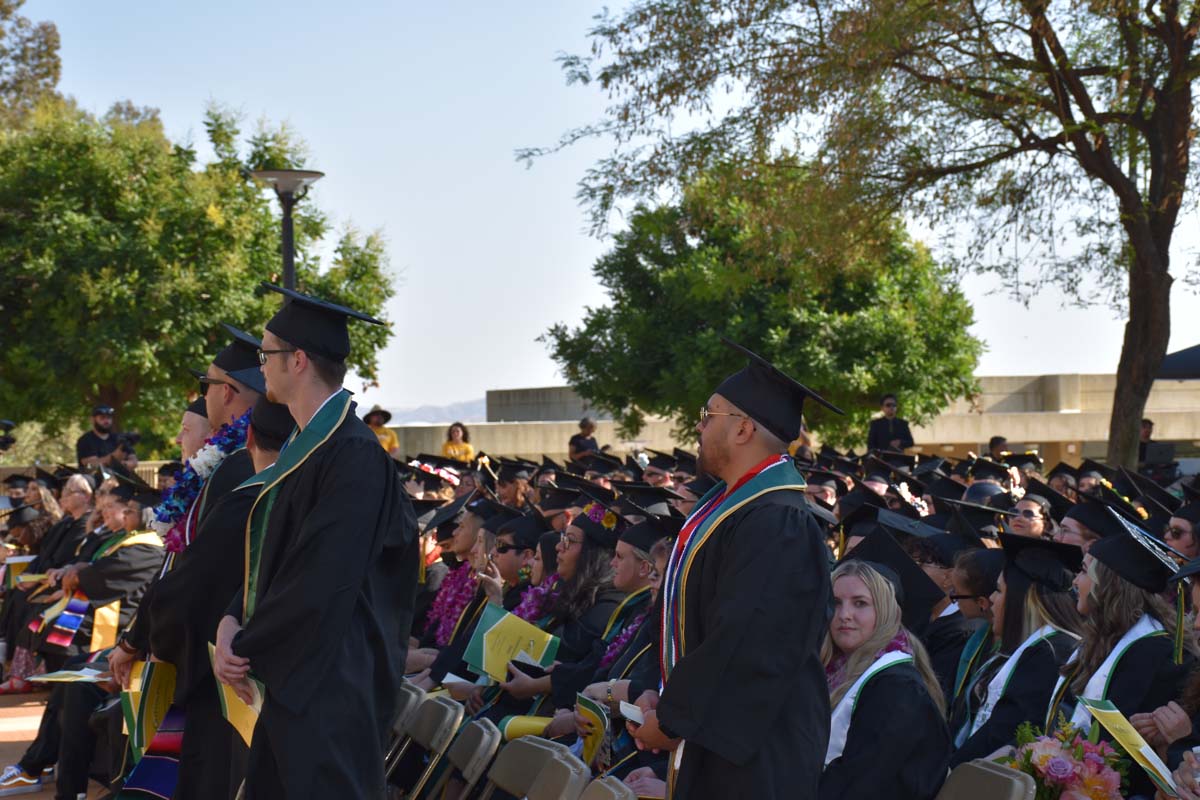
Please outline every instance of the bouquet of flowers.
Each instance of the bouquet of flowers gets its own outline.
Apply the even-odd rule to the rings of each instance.
[[[1064,725],[1052,736],[1043,735],[1029,723],[1025,723],[1017,730],[1015,755],[1001,761],[1012,767],[1033,777],[1036,784],[1035,800],[1122,800],[1121,786],[1128,770],[1128,761],[1109,743],[1090,740],[1068,724]]]

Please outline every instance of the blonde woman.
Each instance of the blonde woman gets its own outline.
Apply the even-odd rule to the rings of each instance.
[[[821,800],[850,800],[885,797],[897,800],[924,800],[935,797],[944,779],[951,744],[944,718],[944,698],[924,647],[901,623],[901,610],[904,592],[896,572],[884,565],[851,559],[838,566],[832,574],[834,612],[821,653],[831,693],[832,712],[830,738],[818,794]]]

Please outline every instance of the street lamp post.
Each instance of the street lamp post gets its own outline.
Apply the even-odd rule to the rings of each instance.
[[[280,201],[283,213],[282,222],[283,286],[295,290],[295,258],[293,212],[296,202],[306,195],[310,186],[324,176],[322,172],[308,170],[283,169],[279,170],[253,170],[249,172],[257,182],[270,186],[275,192]]]

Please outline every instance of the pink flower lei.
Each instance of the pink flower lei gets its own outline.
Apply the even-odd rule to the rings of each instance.
[[[470,563],[466,562],[446,575],[429,613],[429,625],[436,624],[435,641],[438,647],[445,647],[452,637],[454,630],[463,611],[475,596],[477,584],[475,572]]]
[[[554,601],[558,597],[561,587],[561,580],[556,573],[543,579],[540,585],[528,587],[523,593],[519,604],[513,613],[517,616],[525,620],[536,624],[540,620],[547,615]]]
[[[831,693],[837,689],[845,680],[845,669],[848,657],[838,650],[825,668],[828,687]],[[912,648],[905,629],[901,628],[885,647],[876,654],[876,659],[887,653],[894,652],[912,653]]]

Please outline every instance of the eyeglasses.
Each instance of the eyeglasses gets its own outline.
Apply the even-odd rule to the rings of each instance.
[[[705,425],[710,417],[719,416],[739,417],[745,419],[749,419],[748,415],[728,412],[717,412],[709,410],[707,405],[701,407],[699,418],[701,426]]]
[[[267,362],[267,357],[272,354],[289,353],[297,352],[297,348],[279,349],[260,349],[257,350],[257,354],[260,365],[265,365]]]
[[[949,594],[948,597],[951,601],[957,602],[963,600],[977,600],[981,597],[977,595],[971,595]]]
[[[1042,517],[1042,515],[1039,511],[1031,509],[1021,509],[1016,512],[1022,517],[1028,519],[1037,519]]]
[[[566,548],[568,548],[575,544],[582,544],[582,538],[577,539],[570,537],[565,531],[560,533],[560,543]]]
[[[200,392],[201,396],[206,396],[208,390],[210,385],[223,385],[228,386],[236,393],[240,393],[239,387],[230,382],[215,378],[211,378],[206,376],[203,376],[198,379],[200,384]]]

